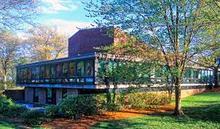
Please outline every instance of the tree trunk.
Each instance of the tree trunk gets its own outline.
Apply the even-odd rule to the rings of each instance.
[[[117,84],[114,84],[114,88],[112,89],[113,95],[112,99],[112,103],[115,103],[116,96],[116,92]]]
[[[3,77],[3,82],[4,90],[8,89],[7,88],[7,76],[5,74]]]
[[[215,67],[214,70],[214,88],[217,88],[218,86],[218,67]]]
[[[105,77],[104,81],[107,88],[107,94],[106,95],[107,103],[110,104],[112,100],[111,99],[111,94],[110,87],[109,78],[107,77]]]
[[[184,115],[184,114],[181,108],[181,93],[180,78],[178,77],[176,77],[175,82],[175,106],[174,115],[179,116]]]

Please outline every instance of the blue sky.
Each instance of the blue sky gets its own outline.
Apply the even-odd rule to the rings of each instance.
[[[65,34],[69,36],[75,33],[80,28],[92,27],[91,26],[91,24],[95,24],[93,23],[94,19],[92,18],[87,17],[85,16],[89,14],[88,13],[85,9],[84,11],[84,6],[82,3],[83,0],[41,0],[41,5],[39,8],[40,14],[37,19],[38,22],[42,24],[53,26],[56,26],[59,32]]]

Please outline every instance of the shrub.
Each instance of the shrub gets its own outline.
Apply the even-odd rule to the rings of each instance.
[[[59,116],[59,107],[56,105],[52,105],[48,106],[45,108],[46,112],[45,111],[46,116],[50,118],[54,118],[58,116]]]
[[[1,114],[8,117],[20,117],[21,114],[27,110],[26,108],[16,104],[10,99],[3,95],[1,95],[0,98],[0,114]]]
[[[141,92],[137,93],[131,93],[121,96],[119,95],[117,98],[117,102],[121,104],[124,108],[130,108],[143,109],[156,108],[160,105],[168,104],[170,101],[170,100],[167,94],[163,93],[157,94],[159,93],[148,93]]]
[[[64,114],[65,116],[75,118],[75,119],[78,118],[83,115],[93,115],[98,113],[97,100],[95,95],[81,95],[77,96],[71,95],[72,96],[67,96],[64,100],[59,103],[59,106],[60,112]]]
[[[105,105],[105,109],[108,111],[119,111],[121,107],[119,104],[115,103],[106,103]]]
[[[41,112],[34,110],[29,110],[27,111],[22,113],[22,118],[24,119],[24,123],[30,125],[34,126],[35,125],[39,125],[44,121],[46,117],[43,112]]]
[[[0,113],[3,114],[4,112],[8,112],[9,108],[14,106],[15,105],[12,100],[7,98],[6,96],[2,95],[0,97]]]
[[[3,113],[4,116],[13,117],[21,117],[21,114],[27,111],[27,108],[21,106],[16,104],[17,105],[12,106],[8,108],[8,111]]]

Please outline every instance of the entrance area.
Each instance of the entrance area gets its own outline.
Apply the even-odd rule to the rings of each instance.
[[[56,104],[56,89],[52,88],[47,88],[46,91],[46,103],[49,104]]]

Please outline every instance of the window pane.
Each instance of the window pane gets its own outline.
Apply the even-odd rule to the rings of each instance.
[[[45,68],[46,67],[42,66],[40,68],[40,78],[43,79],[44,78]]]
[[[56,78],[61,78],[62,72],[62,64],[57,64],[56,67]]]
[[[36,67],[32,67],[34,68],[31,68],[32,72],[32,80],[36,79]]]
[[[79,61],[81,62],[77,63],[77,76],[84,76],[84,62],[83,61]]]
[[[70,62],[69,67],[69,75],[70,77],[74,77],[75,75],[75,62]]]
[[[63,76],[64,78],[68,77],[68,63],[63,63],[63,70],[62,68]]]
[[[50,66],[48,64],[45,68],[45,78],[50,78]]]
[[[87,61],[86,64],[86,68],[85,71],[86,69],[85,73],[86,71],[86,76],[93,76],[93,61]]]
[[[51,65],[50,70],[51,78],[55,78],[56,76],[55,77],[56,74],[55,65]]]

